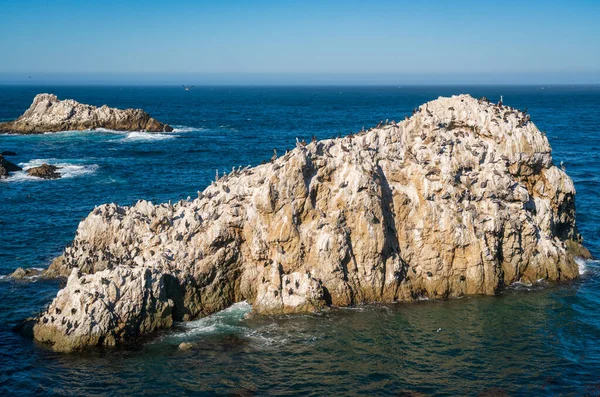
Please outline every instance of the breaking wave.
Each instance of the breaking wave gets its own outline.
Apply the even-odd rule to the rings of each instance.
[[[129,132],[125,137],[120,140],[123,141],[153,141],[169,139],[175,138],[175,136],[161,133],[136,132]]]
[[[205,130],[205,128],[197,127],[192,127],[181,125],[173,125],[173,132],[176,133],[184,133],[196,131],[201,131]]]
[[[591,259],[575,258],[575,260],[579,268],[579,272],[580,276],[582,276],[586,274],[589,270],[589,265],[600,265],[600,260]]]
[[[178,338],[194,336],[205,334],[233,332],[238,331],[242,328],[239,323],[252,309],[251,305],[244,301],[234,304],[228,308],[203,318],[197,320],[181,323],[177,332],[172,336]]]
[[[98,164],[74,164],[55,159],[35,159],[28,162],[18,164],[24,171],[20,171],[14,172],[7,178],[3,181],[10,182],[33,181],[48,181],[45,179],[39,178],[28,175],[26,171],[31,168],[37,167],[45,164],[54,165],[61,168],[57,169],[62,178],[72,178],[95,173],[98,168]]]

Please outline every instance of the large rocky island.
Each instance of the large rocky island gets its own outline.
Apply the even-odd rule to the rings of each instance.
[[[575,225],[575,191],[571,178],[553,164],[549,142],[522,111],[463,95],[427,102],[401,123],[384,123],[371,130],[337,139],[297,143],[297,148],[259,167],[234,169],[229,175],[222,175],[193,200],[160,204],[141,201],[130,207],[107,204],[96,208],[79,226],[74,240],[46,271],[46,276],[68,276],[67,283],[47,309],[32,321],[34,338],[60,351],[71,351],[91,346],[127,343],[177,322],[202,317],[244,300],[252,304],[254,313],[273,314],[315,311],[331,305],[346,306],[369,302],[411,301],[421,298],[441,299],[473,294],[495,294],[515,281],[567,280],[579,277],[575,256],[589,256]]]
[[[59,100],[56,95],[48,94],[37,94],[30,107],[24,114],[14,121],[0,123],[0,133],[38,134],[48,132],[83,130],[90,130],[100,128],[122,131],[170,132],[173,128],[154,119],[147,113],[140,109],[120,109],[110,108],[106,105],[99,107],[83,104],[71,99]]]

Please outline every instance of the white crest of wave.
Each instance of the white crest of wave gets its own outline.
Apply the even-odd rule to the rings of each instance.
[[[228,308],[200,319],[187,322],[179,323],[175,331],[155,342],[159,342],[174,343],[178,344],[183,340],[188,340],[197,338],[198,336],[214,334],[247,334],[250,330],[238,323],[252,310],[252,306],[245,301],[234,304]]]
[[[26,171],[29,169],[40,166],[44,164],[54,165],[60,168],[58,170],[62,178],[71,178],[95,173],[99,166],[95,164],[75,164],[55,159],[35,159],[28,162],[19,164],[23,169],[23,171],[18,171],[13,173],[3,181],[10,182],[35,181],[46,181],[48,180],[28,175]]]
[[[184,331],[184,335],[193,335],[235,330],[238,326],[237,323],[243,319],[252,309],[251,305],[245,301],[234,304],[228,308],[198,320],[183,323]]]
[[[136,132],[129,132],[121,141],[151,141],[169,139],[176,138],[172,135],[170,135],[159,133]]]
[[[173,125],[173,132],[176,133],[184,133],[196,131],[202,131],[206,129],[199,127],[192,127],[181,125]]]

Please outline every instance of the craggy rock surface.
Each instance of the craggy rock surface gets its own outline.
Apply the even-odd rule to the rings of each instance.
[[[26,171],[28,175],[44,179],[57,179],[61,177],[61,174],[57,171],[61,168],[53,165],[43,164],[40,166],[31,168]]]
[[[207,315],[244,299],[252,303],[254,312],[272,314],[314,311],[329,305],[345,306],[366,302],[410,301],[420,298],[447,298],[473,294],[494,294],[515,281],[566,280],[579,276],[573,253],[588,255],[575,226],[575,191],[571,179],[552,163],[550,143],[524,113],[464,95],[435,100],[420,107],[410,119],[342,138],[303,144],[273,162],[253,168],[239,169],[213,183],[192,201],[156,205],[143,200],[130,207],[109,204],[98,207],[80,223],[75,239],[51,265],[45,275],[69,275],[68,282],[45,312],[36,319],[33,330],[35,339],[52,344],[55,350],[68,351],[91,345],[112,345],[129,341],[180,320],[188,320]]]
[[[4,159],[4,155],[0,155],[0,179],[8,178],[9,172],[13,172],[22,170],[22,168],[11,162]]]
[[[18,133],[29,134],[76,130],[87,130],[101,128],[123,131],[147,131],[152,132],[173,131],[172,127],[159,122],[140,109],[120,109],[110,108],[106,105],[99,107],[82,104],[70,99],[61,101],[53,94],[38,94],[30,107],[24,114],[14,121],[4,123],[0,123],[0,133]]]

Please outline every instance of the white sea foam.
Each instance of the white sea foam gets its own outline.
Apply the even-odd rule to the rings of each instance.
[[[120,141],[152,141],[170,139],[175,138],[175,136],[161,133],[137,132],[130,132]]]
[[[246,301],[237,303],[224,310],[198,320],[188,322],[181,324],[184,330],[182,334],[188,336],[227,331],[234,331],[240,327],[236,324],[243,319],[246,314],[250,312],[252,308]]]
[[[580,275],[584,275],[586,272],[587,271],[587,267],[586,260],[582,258],[577,258],[579,257],[575,258],[575,262],[576,262],[579,268],[579,273]]]
[[[201,131],[205,130],[205,128],[197,127],[192,127],[181,125],[173,125],[173,132],[176,133],[184,133],[196,131]]]
[[[226,309],[198,320],[191,321],[178,324],[174,332],[170,333],[156,342],[162,342],[179,344],[181,341],[199,338],[204,335],[219,334],[239,334],[250,337],[255,332],[239,323],[252,309],[251,305],[244,301],[233,305]]]
[[[575,260],[579,268],[579,273],[581,276],[585,274],[589,271],[589,267],[592,266],[592,267],[600,265],[600,260],[592,259],[585,259],[578,257]]]
[[[14,172],[7,178],[3,181],[10,182],[35,181],[48,181],[45,179],[39,178],[28,175],[26,171],[31,168],[40,166],[44,164],[54,165],[60,167],[58,171],[62,178],[71,178],[95,173],[99,166],[95,164],[77,164],[69,163],[56,159],[35,159],[28,162],[19,164],[23,169],[23,171]]]

